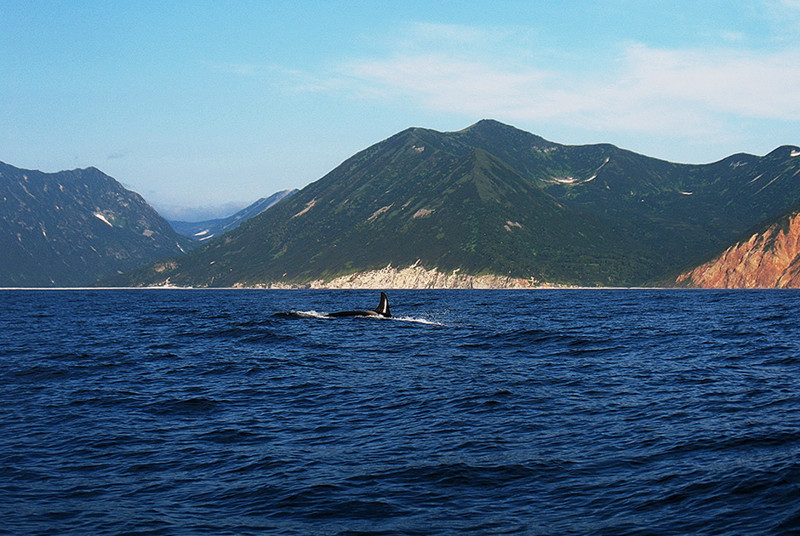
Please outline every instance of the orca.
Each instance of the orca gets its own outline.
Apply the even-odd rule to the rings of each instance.
[[[326,316],[333,317],[385,317],[389,318],[392,316],[390,312],[388,299],[385,293],[381,291],[380,302],[377,308],[373,310],[366,310],[344,311],[330,313]]]

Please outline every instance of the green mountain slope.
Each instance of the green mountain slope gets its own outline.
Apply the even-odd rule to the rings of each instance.
[[[182,253],[190,242],[178,235],[139,195],[124,188],[115,180],[94,168],[50,173],[19,169],[0,162],[0,251],[0,286],[42,287],[91,285],[99,278],[136,268],[159,258]]]
[[[116,281],[120,284],[156,284],[166,280],[177,285],[216,286],[278,282],[303,282],[392,265],[399,268],[420,261],[424,266],[475,274],[491,273],[553,282],[598,285],[641,285],[683,268],[735,239],[746,229],[800,200],[800,182],[795,177],[800,159],[793,157],[795,148],[781,148],[763,158],[740,154],[710,165],[675,164],[643,156],[608,145],[564,146],[494,121],[482,121],[462,131],[447,133],[410,128],[351,157],[323,178],[231,232],[184,257],[144,269]]]

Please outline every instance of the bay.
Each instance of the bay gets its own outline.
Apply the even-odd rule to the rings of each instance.
[[[522,291],[388,291],[394,318],[328,318],[331,311],[374,308],[379,298],[375,291],[175,290],[0,290],[0,516],[3,534],[791,534],[800,531],[800,333],[797,324],[799,291],[559,290]]]

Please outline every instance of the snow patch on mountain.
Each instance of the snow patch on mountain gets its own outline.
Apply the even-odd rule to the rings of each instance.
[[[97,212],[93,214],[95,215],[94,216],[108,225],[112,227],[113,227],[112,223],[101,213]]]

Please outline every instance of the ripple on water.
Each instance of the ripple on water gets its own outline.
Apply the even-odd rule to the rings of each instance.
[[[517,292],[393,291],[394,320],[328,319],[324,312],[372,301],[374,293],[246,291],[0,293],[4,337],[0,397],[0,516],[8,533],[111,534],[635,534],[788,534],[798,531],[800,479],[799,375],[800,337],[793,324],[800,292],[762,293],[595,290]]]

